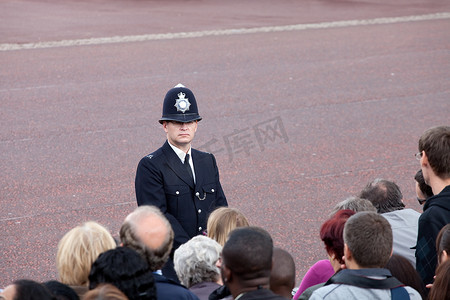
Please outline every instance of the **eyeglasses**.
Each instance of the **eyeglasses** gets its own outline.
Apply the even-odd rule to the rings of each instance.
[[[416,153],[415,156],[417,160],[420,160],[422,158],[423,154],[422,150],[421,152]]]
[[[421,206],[422,205],[426,202],[426,199],[421,199],[418,197],[417,196],[417,200]]]

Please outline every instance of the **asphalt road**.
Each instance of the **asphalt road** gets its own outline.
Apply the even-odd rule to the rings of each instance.
[[[134,177],[138,160],[164,143],[165,135],[158,122],[163,98],[167,90],[180,82],[194,90],[202,117],[194,146],[215,153],[219,165],[222,184],[230,205],[243,211],[253,225],[262,226],[272,234],[276,245],[289,251],[296,260],[298,283],[313,262],[327,257],[317,232],[334,204],[358,192],[370,180],[380,177],[396,181],[403,190],[406,206],[421,211],[415,199],[413,176],[420,166],[414,157],[420,133],[432,126],[450,123],[450,1],[361,1],[237,1],[160,1],[5,1],[0,2],[0,238],[0,288],[21,277],[44,281],[57,278],[55,263],[56,245],[65,232],[84,221],[95,220],[108,227],[116,238],[123,218],[135,208]]]

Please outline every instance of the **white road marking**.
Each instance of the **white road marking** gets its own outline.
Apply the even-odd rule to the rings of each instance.
[[[42,42],[18,44],[0,44],[0,51],[9,51],[31,49],[36,49],[90,45],[96,45],[116,43],[140,42],[158,40],[166,40],[188,38],[196,38],[210,36],[220,36],[259,33],[279,32],[284,31],[297,31],[313,29],[323,29],[345,27],[372,25],[389,24],[433,20],[450,19],[450,12],[443,12],[431,14],[396,17],[379,18],[360,20],[337,21],[305,24],[278,26],[259,27],[251,28],[231,29],[185,32],[141,35],[119,36],[97,38],[66,40]]]

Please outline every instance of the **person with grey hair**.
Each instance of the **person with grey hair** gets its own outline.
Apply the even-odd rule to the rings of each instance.
[[[174,234],[171,225],[166,218],[157,207],[148,205],[142,205],[137,208],[127,216],[120,229],[119,235],[123,246],[133,249],[138,253],[146,260],[155,279],[155,283],[157,290],[157,298],[161,300],[168,299],[178,299],[193,300],[198,299],[195,295],[186,288],[178,283],[165,277],[161,271],[164,265],[168,261],[172,248]]]
[[[208,300],[209,295],[215,290],[221,286],[222,282],[220,276],[220,270],[217,264],[222,250],[222,246],[214,240],[205,236],[196,236],[181,246],[175,251],[174,258],[174,268],[181,283],[190,289],[189,290],[199,297],[200,300]]]
[[[351,196],[342,201],[335,205],[330,215],[333,215],[337,213],[337,211],[347,209],[351,210],[355,212],[368,211],[377,212],[377,210],[373,204],[369,200],[353,196]]]
[[[403,196],[399,187],[395,182],[378,178],[371,182],[360,192],[359,197],[369,200],[376,207],[379,214],[388,220],[392,228],[394,238],[393,253],[403,256],[409,260],[415,268],[416,264],[415,249],[411,249],[416,245],[418,229],[418,222],[420,215],[417,211],[405,207],[404,203],[402,202]]]

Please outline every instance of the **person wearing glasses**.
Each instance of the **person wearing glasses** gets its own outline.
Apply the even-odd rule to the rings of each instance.
[[[138,206],[145,205],[153,205],[159,208],[169,221],[174,231],[174,240],[172,254],[162,271],[163,275],[179,282],[173,266],[173,254],[176,249],[196,235],[203,234],[207,227],[207,219],[210,213],[217,207],[228,206],[227,201],[219,180],[219,173],[214,154],[198,151],[191,147],[197,128],[198,122],[202,119],[199,114],[196,100],[192,91],[181,84],[168,91],[164,99],[162,115],[159,121],[166,134],[167,139],[163,146],[154,152],[142,158],[138,164],[135,181],[135,189]]]
[[[418,201],[420,205],[424,205],[425,201],[430,197],[434,195],[432,189],[429,185],[425,183],[423,176],[422,170],[420,169],[416,174],[414,178],[416,182],[416,189],[417,201]]]
[[[424,179],[427,184],[431,186],[434,195],[426,200],[423,209],[424,210],[419,219],[416,253],[416,268],[420,275],[425,285],[432,283],[437,264],[436,243],[436,238],[439,232],[446,224],[450,223],[450,126],[440,126],[431,128],[425,131],[420,138],[418,144],[418,152],[416,156],[419,160]]]

